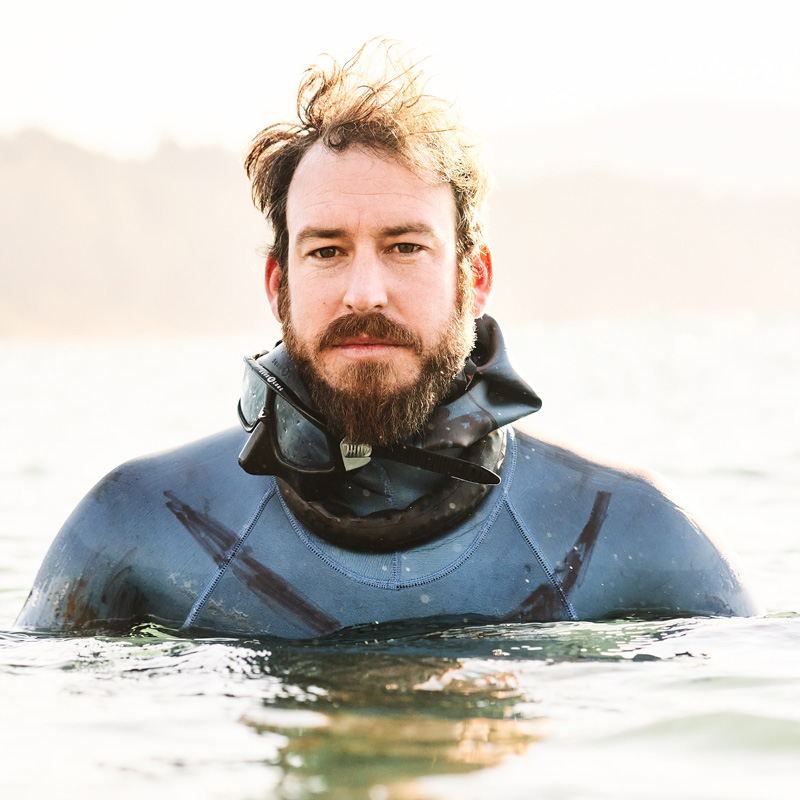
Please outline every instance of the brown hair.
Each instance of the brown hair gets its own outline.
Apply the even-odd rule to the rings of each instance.
[[[253,203],[270,219],[274,240],[269,252],[283,269],[287,265],[288,243],[286,208],[289,185],[300,160],[317,141],[337,152],[356,145],[388,153],[413,170],[452,185],[457,213],[457,246],[460,265],[466,264],[485,243],[485,225],[481,209],[490,184],[473,139],[463,130],[451,106],[439,98],[424,94],[425,79],[421,70],[394,41],[380,40],[366,43],[352,59],[341,65],[334,60],[328,70],[319,65],[308,68],[299,87],[297,103],[298,124],[278,123],[265,128],[255,138],[243,164],[252,185]]]

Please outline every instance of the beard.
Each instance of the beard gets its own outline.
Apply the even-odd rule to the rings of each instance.
[[[334,320],[315,341],[307,345],[301,342],[292,323],[287,281],[282,281],[279,295],[284,341],[288,353],[308,388],[314,402],[333,434],[350,443],[386,446],[401,442],[423,430],[425,423],[448,392],[455,377],[463,367],[475,341],[474,320],[470,312],[472,299],[470,284],[465,270],[459,269],[456,305],[437,342],[426,350],[418,336],[409,328],[389,319],[381,313],[353,314]],[[420,376],[407,387],[402,384],[395,364],[390,361],[368,360],[347,365],[334,386],[323,376],[321,352],[359,334],[375,337],[394,345],[412,348],[420,361]]]

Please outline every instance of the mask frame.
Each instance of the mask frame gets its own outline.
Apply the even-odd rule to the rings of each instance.
[[[331,433],[322,417],[307,406],[285,382],[257,360],[266,353],[243,357],[246,365],[242,394],[237,409],[242,428],[251,434],[239,455],[239,465],[250,475],[272,475],[288,480],[297,474],[319,476],[342,474],[367,465],[372,457],[384,458],[473,483],[495,485],[500,483],[500,477],[495,473],[475,463],[401,444],[381,446],[341,441]],[[287,459],[281,449],[276,430],[275,402],[279,397],[323,434],[328,448],[328,459],[324,463],[304,465]]]

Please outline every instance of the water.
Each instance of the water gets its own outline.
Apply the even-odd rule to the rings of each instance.
[[[800,749],[800,556],[800,320],[729,316],[563,323],[509,331],[516,362],[546,401],[533,429],[580,442],[586,449],[658,470],[711,529],[733,544],[766,609],[762,618],[508,625],[443,631],[369,627],[316,643],[180,639],[151,626],[128,638],[67,638],[0,633],[2,791],[4,797],[159,798],[437,798],[761,798],[794,793]],[[241,370],[239,356],[265,343],[239,340],[24,343],[0,344],[0,548],[0,629],[9,630],[50,540],[76,501],[101,474],[132,455],[171,446],[231,424]]]

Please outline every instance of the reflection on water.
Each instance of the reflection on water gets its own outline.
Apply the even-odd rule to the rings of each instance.
[[[464,776],[530,753],[532,746],[547,739],[551,723],[539,703],[544,670],[563,664],[621,664],[643,660],[662,661],[689,654],[680,640],[699,624],[696,620],[642,622],[528,624],[439,629],[433,621],[425,630],[404,624],[361,627],[313,642],[214,639],[190,640],[155,626],[140,626],[129,635],[76,638],[10,634],[0,636],[0,677],[35,677],[76,698],[121,701],[128,714],[123,723],[137,722],[129,702],[173,706],[178,697],[193,708],[208,705],[231,725],[264,743],[261,751],[250,742],[240,768],[253,770],[259,762],[269,780],[259,796],[286,799],[322,796],[333,798],[427,798],[417,781],[425,776]],[[171,741],[172,755],[158,769],[204,775],[191,747],[184,752]],[[142,750],[135,773],[148,774],[144,766],[162,749],[155,738]],[[104,728],[84,736],[84,744],[110,732],[107,713]],[[158,719],[138,723],[153,737]],[[223,753],[217,753],[217,765],[227,763]],[[207,724],[206,734],[218,734]],[[61,721],[54,713],[55,730]]]
[[[277,763],[284,769],[278,796],[295,797],[302,786],[309,791],[324,786],[328,797],[419,797],[413,786],[413,779],[423,775],[461,774],[501,763],[506,756],[520,754],[546,733],[543,720],[518,718],[513,709],[520,696],[519,682],[513,672],[485,668],[480,675],[468,674],[458,661],[425,656],[396,658],[386,654],[363,657],[352,655],[313,663],[306,658],[302,672],[289,673],[302,682],[303,697],[315,697],[315,711],[301,710],[307,701],[266,702],[261,710],[244,715],[242,721],[260,733],[279,733],[288,738]]]
[[[244,720],[257,730],[284,733],[290,738],[278,761],[284,772],[278,791],[278,797],[297,797],[305,789],[309,794],[324,787],[328,797],[357,798],[414,798],[421,797],[414,785],[414,779],[421,776],[460,774],[499,764],[507,756],[523,753],[531,743],[542,736],[539,724],[534,721],[467,719],[456,722],[434,718],[428,719],[408,713],[378,719],[340,713],[308,727],[284,727],[292,722]]]
[[[278,797],[303,797],[324,789],[327,797],[422,798],[413,780],[422,776],[464,774],[502,763],[507,757],[520,755],[548,735],[548,720],[538,710],[521,669],[527,661],[547,665],[575,661],[660,660],[642,651],[650,644],[682,636],[691,625],[685,621],[653,622],[500,625],[412,632],[408,625],[364,627],[310,646],[279,647],[247,657],[252,671],[281,676],[284,687],[293,686],[287,697],[265,700],[261,711],[245,715],[242,721],[259,732],[286,736],[278,762],[283,771]]]
[[[132,797],[146,790],[150,799],[194,792],[198,796],[294,800],[319,797],[373,800],[471,796],[484,774],[496,776],[498,796],[514,798],[520,769],[547,781],[553,758],[563,757],[565,738],[593,743],[587,757],[598,758],[603,747],[612,752],[692,740],[699,751],[723,735],[753,755],[762,733],[771,758],[775,736],[790,729],[790,741],[797,743],[800,720],[771,720],[770,697],[778,710],[800,690],[778,648],[797,654],[800,616],[789,615],[763,620],[698,619],[503,625],[421,629],[404,624],[362,627],[315,641],[187,639],[155,626],[138,627],[131,635],[72,638],[0,633],[0,684],[16,726],[1,748],[13,759],[47,751],[51,770],[36,776],[33,795],[29,778],[15,786],[21,772],[7,774],[15,791],[33,797]],[[770,647],[777,660],[769,667],[740,659],[744,639]],[[760,695],[751,710],[740,700],[743,687]],[[63,790],[70,776],[92,775],[96,785],[76,777],[74,794]],[[560,781],[573,777],[561,764]],[[72,744],[77,721],[81,731]]]
[[[545,736],[545,720],[521,718],[514,710],[522,695],[517,674],[494,662],[483,662],[467,668],[456,658],[406,654],[395,637],[387,641],[371,640],[372,648],[382,645],[384,652],[368,649],[356,653],[354,641],[342,642],[346,652],[338,652],[332,643],[317,648],[279,649],[247,659],[255,670],[278,674],[294,689],[289,698],[265,701],[263,709],[245,715],[242,721],[260,733],[277,733],[288,737],[278,759],[283,771],[278,797],[297,797],[323,788],[331,798],[419,798],[413,779],[427,775],[460,774],[499,764],[507,756],[523,753],[531,743]]]

